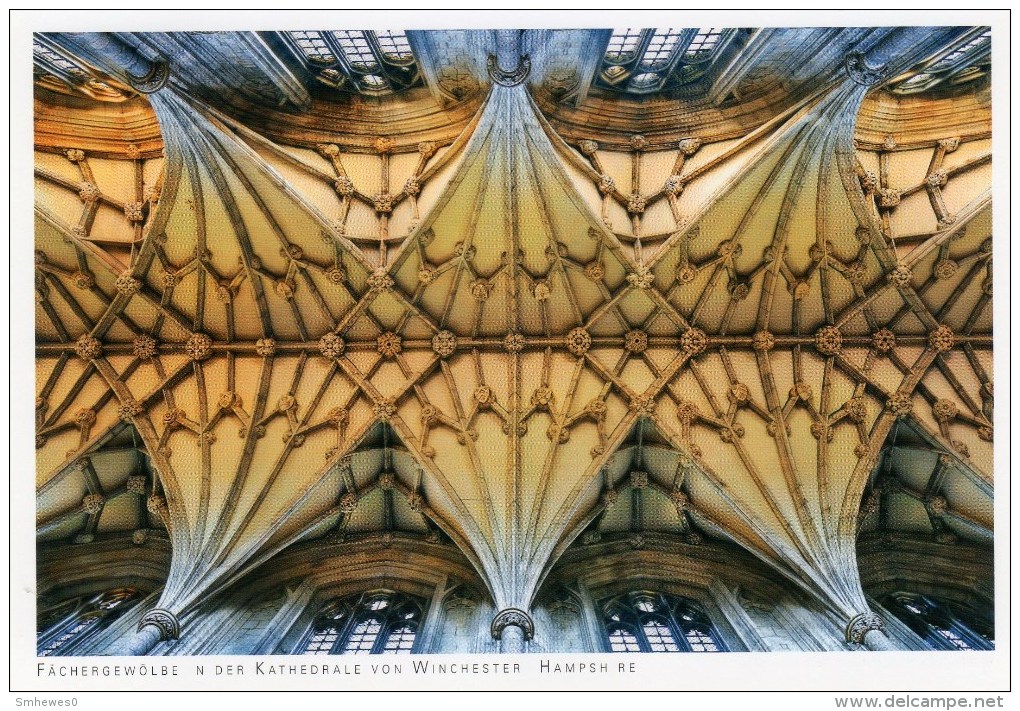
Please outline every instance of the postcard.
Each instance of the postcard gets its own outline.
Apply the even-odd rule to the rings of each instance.
[[[1009,261],[1006,196],[1008,14],[685,12],[385,14],[332,12],[228,14],[19,14],[12,33],[12,104],[17,106],[11,188],[20,241],[12,239],[12,522],[12,688],[19,706],[75,701],[85,691],[617,690],[823,692],[819,697],[760,697],[786,707],[1000,707],[1009,689],[1008,403],[994,414],[994,380],[1009,376],[1005,308],[993,330],[993,255]],[[34,383],[34,450],[26,407]]]

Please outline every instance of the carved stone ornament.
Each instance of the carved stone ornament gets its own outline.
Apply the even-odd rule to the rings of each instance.
[[[526,612],[517,608],[507,608],[496,614],[492,621],[490,629],[492,637],[497,640],[502,639],[502,634],[506,627],[511,626],[515,626],[519,628],[523,631],[525,639],[529,640],[533,638],[534,630],[534,625],[532,620]]]
[[[853,397],[848,401],[844,407],[847,417],[852,421],[856,423],[864,422],[868,415],[867,407],[862,397]]]
[[[769,352],[775,345],[775,338],[773,334],[767,331],[757,331],[752,338],[752,346],[755,351],[762,352]]]
[[[687,284],[693,281],[697,275],[697,271],[690,263],[682,262],[677,266],[675,274],[677,282],[681,284]]]
[[[525,339],[523,335],[515,332],[511,332],[506,335],[503,342],[504,347],[507,352],[514,353],[518,353],[523,350],[525,343]]]
[[[129,421],[143,412],[143,406],[133,398],[128,398],[123,401],[119,408],[118,413],[121,419],[125,421]]]
[[[132,354],[137,358],[144,360],[152,358],[156,355],[158,348],[157,340],[150,336],[144,334],[135,338],[132,343]]]
[[[677,419],[683,424],[689,424],[695,420],[699,414],[699,409],[693,402],[686,400],[680,400],[677,406],[676,411]]]
[[[925,497],[924,504],[926,509],[929,514],[933,516],[938,517],[945,515],[948,510],[948,503],[944,496],[938,495]]]
[[[645,211],[647,203],[646,198],[635,192],[629,196],[627,206],[627,211],[631,214],[641,214]]]
[[[583,356],[589,349],[592,343],[590,334],[583,328],[578,327],[570,331],[567,335],[565,340],[568,350],[574,355],[578,357]]]
[[[433,337],[432,342],[433,351],[442,358],[447,358],[455,352],[457,347],[457,337],[453,332],[446,330],[438,331]]]
[[[605,269],[602,263],[597,261],[588,263],[585,267],[585,275],[592,281],[600,281],[605,275]]]
[[[945,325],[941,325],[929,333],[928,339],[929,347],[938,352],[944,352],[952,348],[955,343],[955,334],[949,326]]]
[[[666,180],[662,191],[668,196],[677,197],[682,193],[684,187],[683,183],[678,175],[671,175]]]
[[[748,402],[750,398],[750,391],[747,385],[736,381],[731,387],[728,394],[728,398],[732,399],[734,402],[742,404]]]
[[[937,279],[944,280],[952,278],[958,272],[958,265],[955,261],[948,259],[940,259],[935,265],[934,270],[934,274]]]
[[[960,144],[960,137],[949,137],[951,138],[941,139],[937,142],[938,147],[947,153],[957,150]]]
[[[925,181],[929,188],[940,188],[946,185],[948,180],[948,172],[944,169],[937,169],[928,174]]]
[[[102,344],[99,340],[88,334],[84,334],[75,341],[75,352],[82,360],[92,360],[100,357],[103,352],[103,348]]]
[[[164,497],[157,495],[152,495],[147,498],[146,505],[149,512],[158,516],[165,514],[167,511],[167,505]]]
[[[522,84],[529,76],[531,69],[531,61],[529,55],[522,55],[518,64],[513,70],[507,71],[500,68],[497,59],[495,55],[490,54],[487,59],[486,65],[489,78],[495,83],[505,87],[513,87]]]
[[[388,422],[396,413],[396,408],[393,402],[388,400],[384,400],[376,403],[373,407],[373,414],[383,422]]]
[[[119,294],[129,296],[137,293],[141,286],[141,282],[137,279],[133,277],[129,271],[124,271],[115,279],[115,288]]]
[[[163,88],[168,82],[170,75],[170,70],[169,63],[164,60],[160,59],[151,62],[150,68],[146,74],[140,77],[128,74],[128,82],[132,88],[141,93],[146,94],[151,94],[156,92]]]
[[[935,418],[940,421],[947,422],[955,418],[959,414],[958,406],[951,400],[939,398],[933,405],[932,410]]]
[[[878,352],[884,354],[892,350],[896,344],[896,336],[890,329],[882,328],[875,332],[872,336],[872,346]]]
[[[639,471],[633,471],[630,475],[630,484],[632,488],[639,489],[644,489],[648,487],[649,481],[649,476],[647,472]]]
[[[891,412],[898,418],[902,418],[911,414],[913,405],[909,394],[899,391],[891,396],[887,403],[887,409]]]
[[[87,427],[95,423],[97,417],[95,411],[88,409],[81,409],[76,412],[74,420],[77,425]]]
[[[653,272],[647,267],[642,265],[637,268],[636,271],[627,275],[627,281],[636,288],[644,290],[651,288],[654,282],[655,277]]]
[[[630,146],[634,151],[641,151],[646,149],[649,143],[647,139],[644,135],[636,134],[638,135],[632,135],[629,140]]]
[[[93,288],[95,285],[95,279],[93,273],[86,271],[77,271],[72,274],[72,280],[74,284],[78,289],[87,290]]]
[[[212,350],[212,340],[210,336],[204,333],[193,333],[185,345],[185,350],[191,359],[195,361],[204,360],[211,356]]]
[[[126,490],[130,493],[138,495],[145,495],[147,478],[143,475],[132,475],[127,478],[126,485]]]
[[[685,156],[690,157],[701,147],[702,143],[700,139],[694,138],[686,138],[680,140],[677,145],[680,152]]]
[[[607,174],[602,174],[599,178],[598,188],[601,193],[605,195],[614,192],[616,187],[614,178]]]
[[[436,152],[437,148],[436,143],[429,141],[422,141],[417,144],[417,149],[418,153],[426,158],[430,157]]]
[[[348,492],[341,497],[339,504],[340,511],[346,514],[353,513],[356,509],[358,501],[357,495],[352,492]]]
[[[854,616],[848,623],[845,630],[845,637],[847,642],[855,644],[863,644],[866,634],[871,631],[884,631],[885,626],[880,616],[870,611]]]
[[[599,148],[599,144],[593,140],[582,140],[578,142],[578,147],[581,153],[586,156],[590,156],[596,152]]]
[[[624,347],[626,351],[637,354],[646,351],[648,344],[648,335],[642,330],[636,329],[627,332],[624,337]]]
[[[373,142],[373,148],[380,154],[389,154],[393,152],[396,146],[395,140],[389,137],[377,137]]]
[[[69,149],[65,151],[65,155],[69,161],[76,163],[83,161],[85,158],[85,154],[83,150],[77,149]]]
[[[892,208],[897,206],[901,203],[902,192],[891,188],[880,188],[876,191],[879,198],[879,206],[882,208]]]
[[[267,337],[265,338],[261,338],[256,341],[255,347],[257,355],[264,357],[269,357],[274,355],[276,351],[276,341],[272,338]]]
[[[379,193],[372,197],[373,206],[377,213],[386,214],[392,212],[394,200],[394,195],[387,193]]]
[[[835,356],[840,352],[842,345],[842,335],[838,328],[834,326],[825,326],[817,331],[814,338],[815,344],[815,348],[822,354],[828,356]]]
[[[700,329],[692,327],[686,330],[682,335],[680,339],[680,346],[682,351],[689,356],[694,356],[699,354],[705,350],[708,344],[708,340],[705,332]]]
[[[96,494],[88,494],[83,498],[81,506],[83,512],[89,515],[96,515],[102,510],[105,500],[103,496]]]
[[[392,490],[395,488],[396,482],[395,474],[391,471],[385,471],[380,474],[378,481],[378,484],[381,489],[385,491]]]
[[[132,222],[142,222],[144,219],[144,215],[143,211],[144,203],[140,202],[129,202],[124,204],[124,214],[127,219]]]
[[[132,543],[135,545],[143,545],[147,540],[148,535],[146,529],[136,529],[132,534]]]
[[[873,171],[864,170],[859,177],[862,188],[866,193],[872,193],[879,187],[879,181],[877,176]]]
[[[483,302],[487,300],[491,294],[492,290],[492,285],[487,281],[483,279],[477,279],[470,284],[470,292],[472,296],[476,301]]]
[[[404,188],[404,193],[409,196],[414,196],[419,194],[421,190],[421,185],[419,181],[416,177],[412,176],[405,181]]]
[[[417,278],[419,283],[423,285],[431,284],[438,276],[437,270],[431,264],[423,263],[417,272]]]
[[[145,613],[140,620],[138,627],[139,631],[147,625],[156,627],[159,631],[161,641],[174,640],[179,637],[180,629],[180,624],[175,614],[166,609],[158,608],[153,608]]]
[[[344,197],[352,195],[355,191],[353,183],[347,176],[337,176],[333,182],[335,191],[340,195]]]
[[[880,81],[882,77],[881,68],[868,65],[865,56],[862,52],[855,51],[848,54],[844,62],[844,67],[848,75],[853,82],[863,86],[869,87]]]
[[[78,193],[81,200],[87,203],[97,201],[101,194],[98,186],[90,182],[86,181],[79,184],[79,188]]]
[[[545,280],[539,280],[534,283],[532,289],[532,293],[535,299],[540,302],[547,301],[551,295],[551,284]]]
[[[331,332],[322,336],[319,341],[319,349],[321,354],[326,358],[332,360],[340,359],[345,349],[345,342],[340,336]]]
[[[377,349],[380,355],[389,358],[395,358],[402,350],[402,338],[398,334],[391,332],[387,332],[380,335],[377,339]]]

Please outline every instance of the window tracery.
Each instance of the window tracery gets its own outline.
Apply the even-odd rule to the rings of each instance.
[[[304,655],[356,654],[408,654],[412,652],[424,607],[423,601],[408,595],[387,591],[374,591],[351,596],[327,604],[314,622],[301,648]]]
[[[887,608],[934,649],[955,651],[968,650],[986,650],[994,648],[993,634],[991,628],[986,628],[975,621],[963,619],[972,617],[958,607],[942,603],[930,597],[906,593],[894,593],[886,598]]]
[[[66,656],[85,639],[105,627],[131,607],[130,603],[137,600],[140,596],[137,590],[129,588],[123,588],[106,592],[87,598],[77,598],[63,603],[43,613],[39,621],[40,634],[37,649],[38,656]]]
[[[716,28],[655,28],[645,29],[623,28],[614,30],[606,46],[599,78],[603,86],[628,93],[643,94],[659,91],[669,84],[682,85],[700,78],[710,62],[739,31]]]
[[[337,89],[355,91],[368,95],[384,95],[393,93],[422,84],[415,58],[405,32],[392,30],[374,32],[358,30],[342,30],[326,31],[306,30],[281,33],[292,49],[296,49],[307,67],[320,82]]]
[[[45,80],[48,87],[57,91],[66,90],[77,91],[91,98],[102,101],[124,101],[129,95],[96,76],[60,52],[55,50],[37,38],[33,38],[33,58],[37,73]]]
[[[727,651],[708,616],[692,600],[655,592],[641,591],[617,596],[601,603],[603,617],[602,622],[607,635],[609,650],[613,652],[718,652]]]
[[[907,78],[893,85],[892,91],[899,94],[916,94],[943,85],[957,85],[972,81],[987,74],[991,48],[991,28],[986,28],[977,34],[970,37],[934,61],[920,68]]]

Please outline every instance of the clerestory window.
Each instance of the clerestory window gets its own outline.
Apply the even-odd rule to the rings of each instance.
[[[379,654],[408,654],[412,652],[425,603],[418,598],[390,591],[373,591],[329,602],[316,618],[301,648],[304,655]]]
[[[885,599],[885,606],[931,647],[936,650],[986,650],[994,648],[994,641],[991,627],[978,623],[961,608],[941,603],[931,597],[901,592],[892,594]]]
[[[609,650],[613,652],[720,652],[727,651],[710,619],[698,605],[689,599],[647,591],[640,591],[625,594],[603,601],[600,605]]]
[[[664,89],[668,85],[679,85],[689,83],[703,76],[707,67],[723,48],[741,31],[721,28],[656,28],[644,29],[623,28],[614,30],[607,43],[598,82],[604,87],[635,94],[646,94]]]
[[[991,48],[991,28],[986,28],[969,36],[955,47],[936,59],[914,69],[912,74],[905,79],[900,80],[889,88],[894,92],[900,94],[911,94],[923,92],[944,85],[948,86],[964,84],[987,74]]]
[[[295,51],[318,81],[334,88],[369,95],[386,95],[422,84],[422,82],[410,43],[404,31],[389,31],[337,30],[329,31],[307,30],[279,33],[289,46]]]
[[[105,628],[129,608],[141,597],[137,590],[124,588],[107,592],[87,598],[77,598],[63,603],[44,612],[40,617],[37,650],[38,656],[66,656],[74,653],[74,649],[84,640]]]

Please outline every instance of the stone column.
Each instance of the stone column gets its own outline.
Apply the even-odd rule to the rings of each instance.
[[[879,615],[871,611],[855,615],[848,623],[845,632],[847,643],[862,645],[867,649],[873,651],[889,651],[898,649],[884,632],[884,623]]]
[[[507,608],[498,612],[491,623],[491,633],[493,638],[500,641],[500,652],[506,654],[523,654],[526,650],[526,642],[532,639],[534,630],[533,621],[525,611],[517,608]]]
[[[145,613],[139,623],[137,631],[133,636],[125,640],[111,651],[110,656],[143,656],[148,654],[160,641],[179,638],[180,625],[176,615],[168,610],[158,608],[154,608]]]

